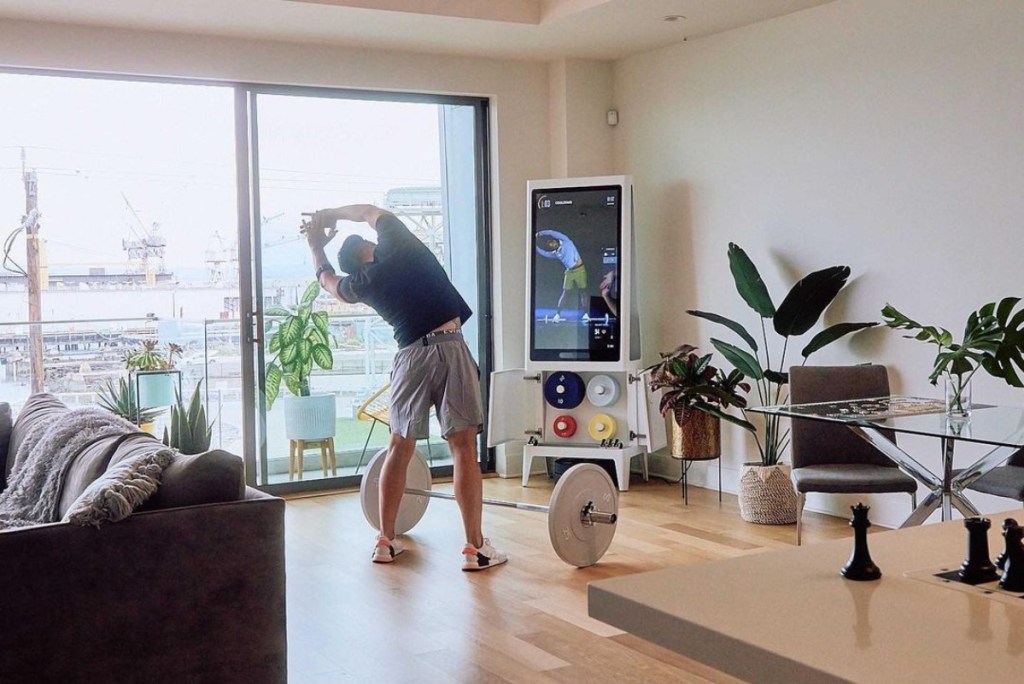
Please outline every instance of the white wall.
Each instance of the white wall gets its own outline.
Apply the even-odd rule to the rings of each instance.
[[[646,356],[688,341],[710,351],[710,336],[730,338],[731,332],[684,315],[685,308],[705,309],[741,320],[752,331],[760,328],[733,288],[726,255],[729,241],[742,245],[759,267],[777,304],[797,277],[832,264],[850,264],[854,277],[831,311],[828,320],[880,320],[879,311],[888,301],[918,320],[950,328],[959,338],[968,312],[991,300],[1024,293],[1020,267],[1024,243],[1024,4],[1015,0],[840,0],[805,12],[618,61],[613,85],[622,120],[615,134],[615,165],[635,177],[641,291],[659,296],[642,296]],[[936,397],[942,391],[926,383],[935,349],[884,328],[867,331],[811,356],[812,363],[888,363],[895,392]],[[738,465],[757,456],[753,445],[740,431],[726,435],[725,489],[735,491]],[[979,375],[974,400],[1024,404],[1024,392]],[[905,497],[877,497],[873,517],[893,524],[907,515]],[[938,467],[938,441],[900,439],[931,467]],[[987,511],[1006,509],[1010,502],[971,495]],[[833,497],[807,504],[849,514]],[[798,344],[788,358],[799,361]]]
[[[549,69],[551,164],[551,178],[603,176],[619,173],[614,167],[612,142],[614,128],[607,123],[607,111],[613,108],[613,63],[601,60],[561,59],[551,63]]]

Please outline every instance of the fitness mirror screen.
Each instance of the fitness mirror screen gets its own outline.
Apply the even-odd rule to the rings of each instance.
[[[621,185],[533,190],[532,199],[531,361],[619,361],[619,298],[621,235]]]

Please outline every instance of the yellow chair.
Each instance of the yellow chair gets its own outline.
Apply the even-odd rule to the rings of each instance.
[[[367,448],[375,427],[379,423],[390,427],[390,381],[375,392],[356,409],[356,419],[364,421],[372,421],[355,473],[358,474],[366,455]],[[429,436],[427,439],[428,459],[432,464],[432,455],[430,446]]]

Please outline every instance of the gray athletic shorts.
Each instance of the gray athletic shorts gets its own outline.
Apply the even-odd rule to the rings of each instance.
[[[429,435],[429,407],[434,406],[441,428],[443,437],[470,428],[482,430],[483,412],[478,368],[460,332],[427,336],[399,350],[395,357],[391,377],[390,429],[392,433],[408,438],[423,439]]]

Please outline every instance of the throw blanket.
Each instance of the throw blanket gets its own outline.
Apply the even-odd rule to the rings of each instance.
[[[57,522],[60,497],[65,474],[79,452],[97,439],[139,431],[135,425],[107,411],[96,408],[83,408],[40,420],[30,428],[18,449],[6,489],[0,493],[0,528],[21,527],[43,523]]]

